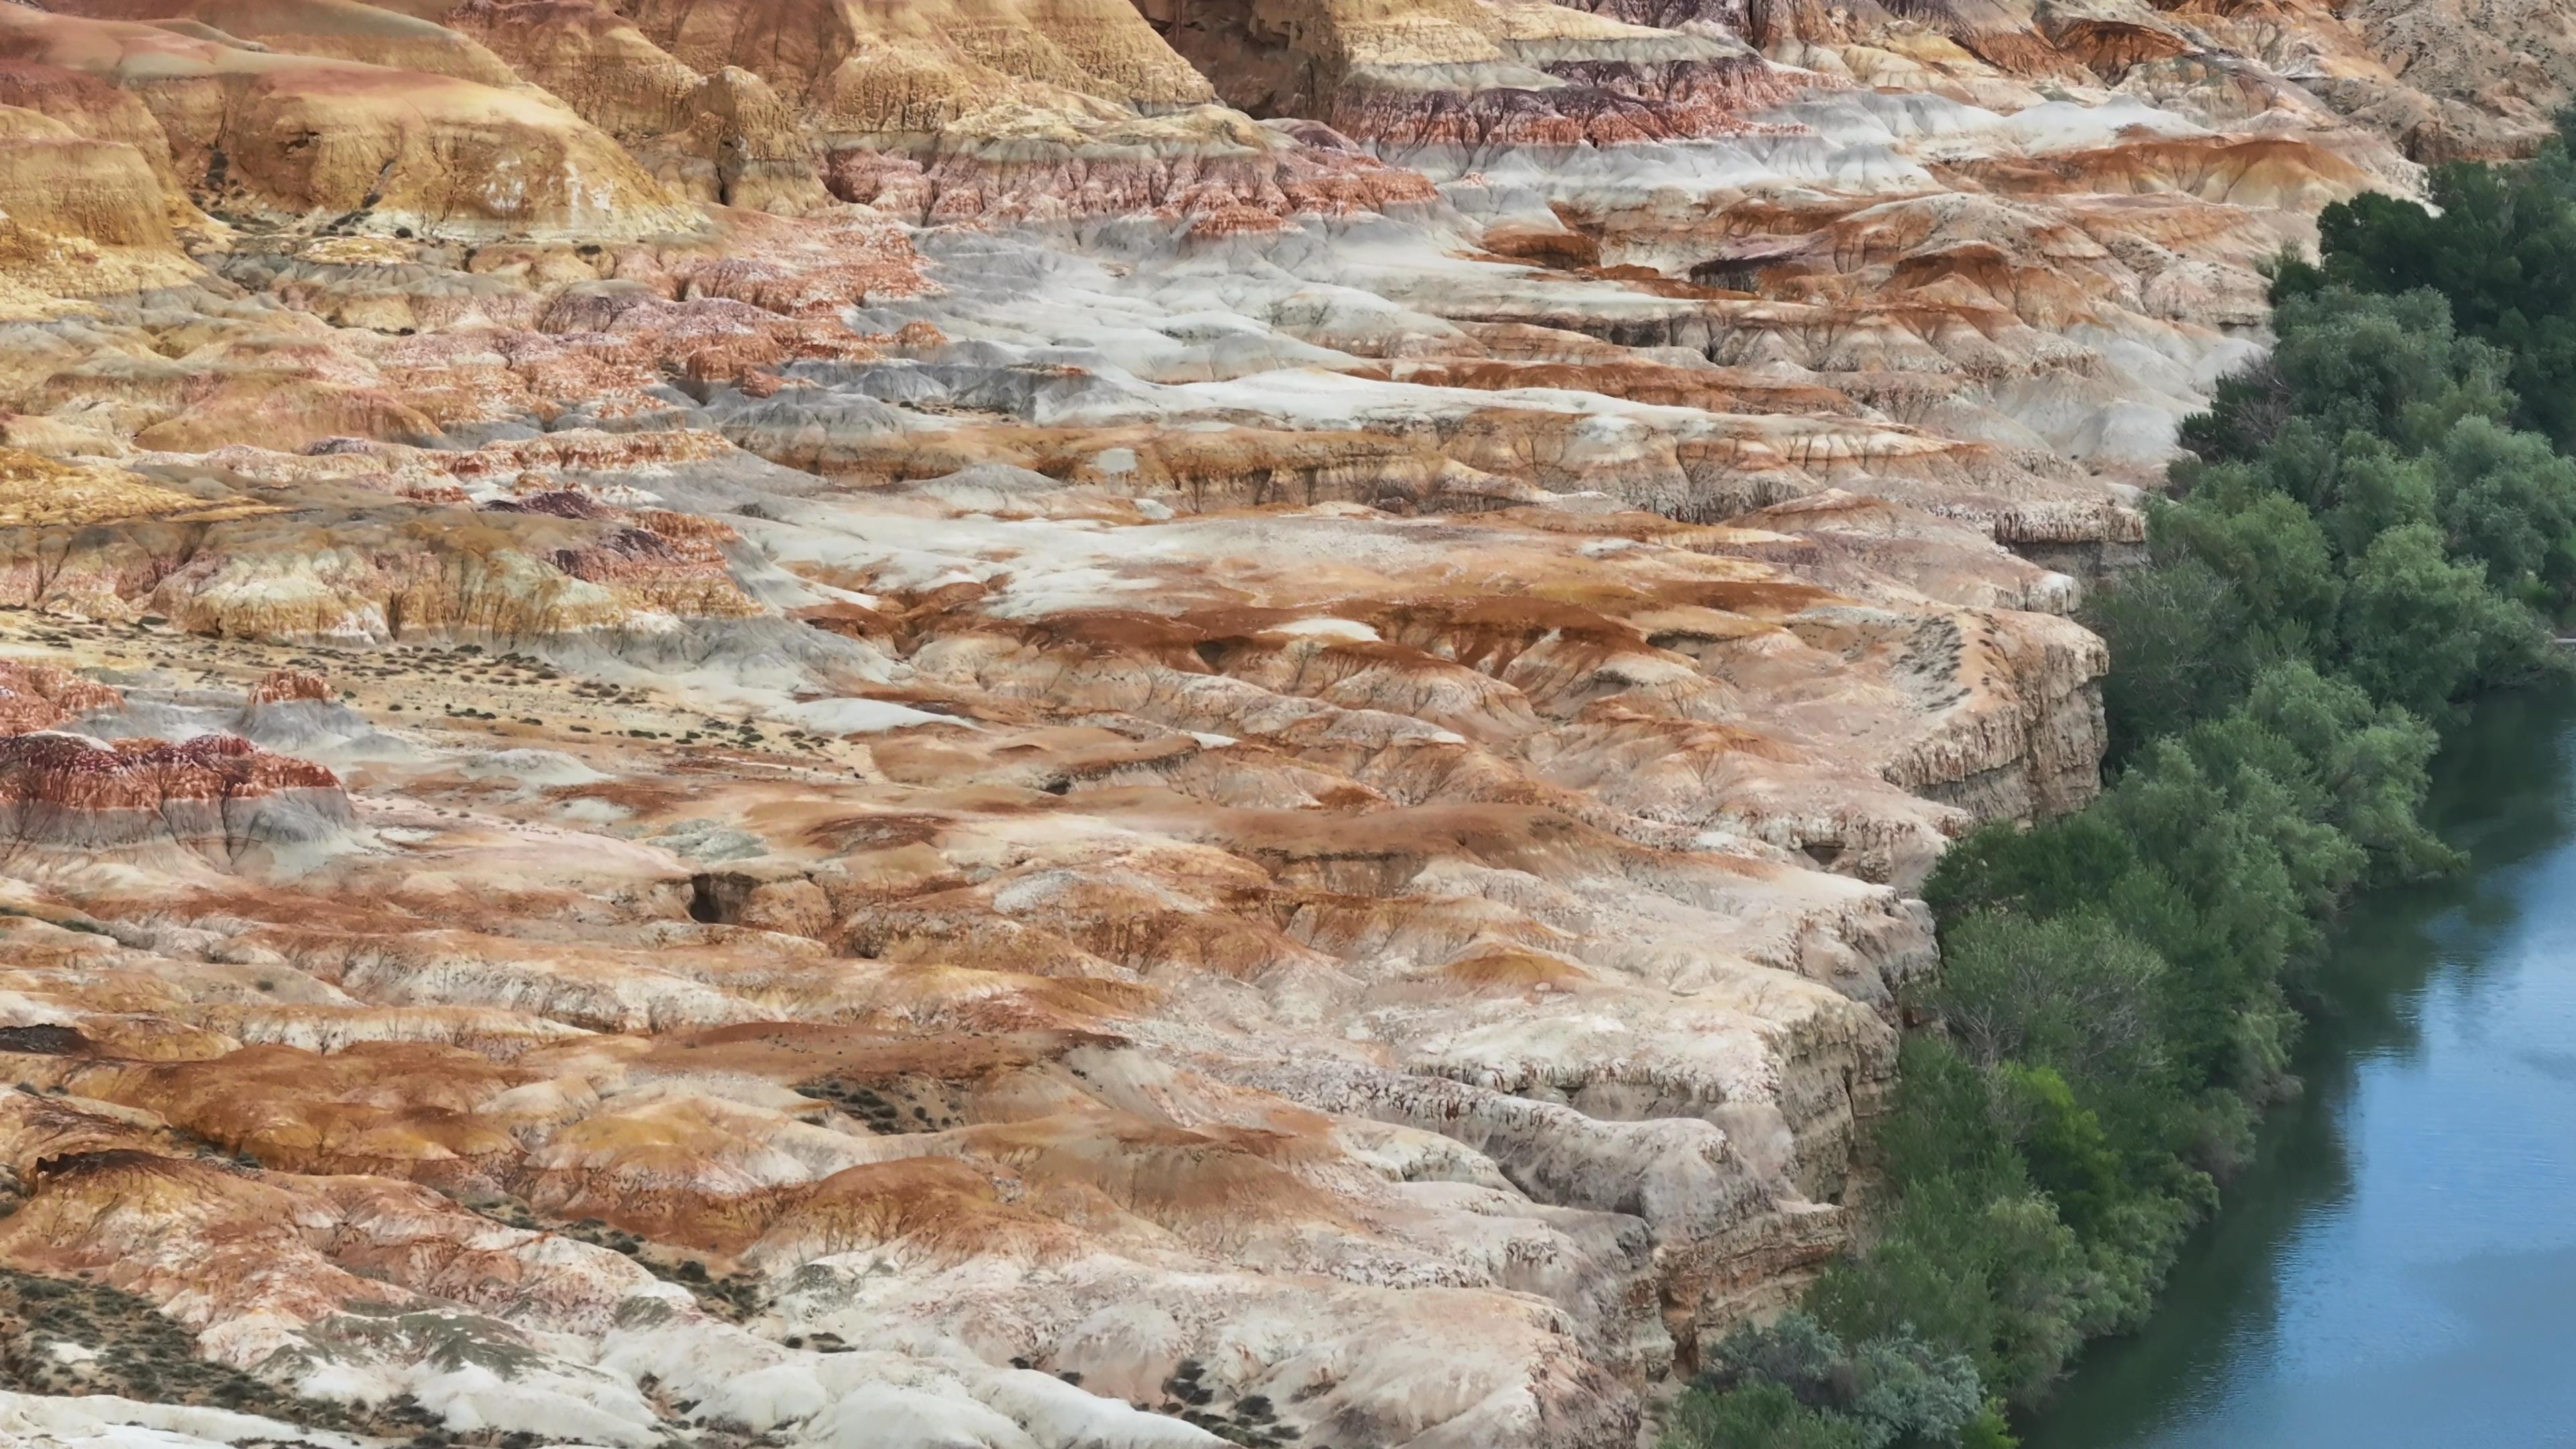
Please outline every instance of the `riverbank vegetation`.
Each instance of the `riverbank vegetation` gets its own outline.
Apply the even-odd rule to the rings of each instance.
[[[2085,811],[2028,829],[1987,827],[1954,846],[1925,888],[1939,922],[1944,972],[1912,1001],[1899,1090],[1873,1141],[1879,1186],[1864,1243],[1826,1270],[1796,1312],[1731,1336],[1675,1410],[1666,1449],[1879,1449],[1908,1444],[2006,1445],[2006,1411],[2041,1399],[2085,1339],[2138,1324],[2187,1232],[2249,1149],[2256,1115],[2285,1088],[2302,976],[2321,967],[2325,925],[2354,890],[2422,878],[2457,864],[2420,821],[2437,732],[2471,696],[2556,668],[2550,622],[2576,606],[2576,399],[2576,164],[2564,139],[2529,164],[2443,167],[2431,181],[2441,215],[2376,195],[2328,209],[2320,264],[2285,261],[2274,280],[2276,346],[2264,362],[2219,384],[2151,516],[2149,558],[2089,603],[2086,619],[2110,643],[2108,787]]]

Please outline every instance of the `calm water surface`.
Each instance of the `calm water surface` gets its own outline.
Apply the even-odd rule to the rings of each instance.
[[[2450,744],[2436,768],[2435,822],[2475,863],[2461,879],[2361,901],[2341,929],[2300,1069],[2308,1091],[2269,1120],[2256,1163],[2229,1186],[2221,1213],[2180,1262],[2160,1312],[2136,1337],[2097,1345],[2050,1409],[2025,1434],[2026,1449],[2527,1449],[2576,1445],[2576,773],[2576,694],[2555,689],[2493,700]]]

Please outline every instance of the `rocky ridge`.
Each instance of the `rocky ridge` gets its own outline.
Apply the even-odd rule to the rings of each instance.
[[[0,1440],[349,1443],[353,1433],[594,1444],[1628,1446],[1661,1384],[1848,1239],[1869,1186],[1854,1146],[1894,1072],[1897,991],[1934,961],[1915,885],[1968,826],[2074,809],[2097,787],[2102,646],[2067,615],[2131,549],[2177,417],[2262,342],[2261,264],[2359,189],[2410,190],[2422,161],[2527,150],[2565,93],[2546,6],[2513,11],[2514,63],[2491,66],[2477,27],[2367,6],[1747,5],[1728,0],[694,0],[49,0],[0,8],[0,1065],[0,1269],[32,1309],[1,1322]],[[99,1316],[150,1310],[179,1336],[110,1333]]]

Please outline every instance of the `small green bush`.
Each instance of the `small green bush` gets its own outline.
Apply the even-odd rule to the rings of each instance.
[[[1759,1380],[1720,1394],[1698,1389],[1685,1392],[1676,1403],[1662,1442],[1662,1449],[1868,1449],[1859,1426],[1849,1420],[1805,1406],[1784,1386]]]

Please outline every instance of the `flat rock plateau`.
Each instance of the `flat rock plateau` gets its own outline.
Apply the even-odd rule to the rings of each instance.
[[[2418,190],[2426,162],[2528,153],[2576,78],[2576,30],[2554,0],[846,0],[17,0],[0,10],[0,1071],[0,1445],[827,1445],[842,1449],[1630,1449],[1653,1401],[1733,1320],[1792,1294],[1867,1203],[1853,1147],[1892,1081],[1898,987],[1935,961],[1919,882],[1966,828],[2074,808],[2097,788],[2104,650],[2069,614],[2128,555],[2181,416],[2264,344],[2264,264],[2355,192]]]

